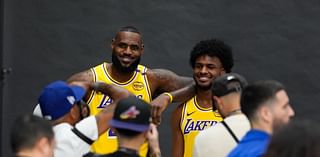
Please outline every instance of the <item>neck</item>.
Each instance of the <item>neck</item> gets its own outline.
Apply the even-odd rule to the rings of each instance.
[[[198,88],[197,91],[196,98],[197,96],[197,101],[198,105],[202,107],[207,108],[213,107],[212,104],[212,100],[211,95],[212,97],[211,90],[202,90]]]
[[[138,138],[126,139],[128,138],[124,139],[118,138],[119,143],[119,147],[122,148],[126,148],[134,150],[139,151],[140,148],[143,143],[144,143],[145,139],[146,138]]]
[[[221,97],[221,103],[223,103],[218,106],[223,106],[223,109],[220,110],[222,110],[221,113],[224,117],[232,116],[233,115],[240,114],[242,113],[240,109],[240,94],[238,93],[231,93]]]
[[[251,122],[251,126],[253,130],[254,129],[260,130],[266,132],[271,135],[273,131],[272,128],[265,124],[261,124],[261,122]]]
[[[227,117],[235,115],[242,114],[242,113],[240,109],[236,109],[231,111],[224,117]]]
[[[119,82],[125,82],[127,81],[133,76],[134,72],[135,71],[131,72],[127,73],[128,72],[122,72],[118,70],[111,64],[109,64],[107,68],[107,70],[111,77]]]

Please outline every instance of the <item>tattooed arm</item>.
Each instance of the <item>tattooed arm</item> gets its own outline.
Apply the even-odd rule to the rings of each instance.
[[[192,83],[193,81],[193,79],[189,77],[179,76],[173,72],[169,70],[161,69],[151,69],[153,70],[148,70],[147,74],[151,87],[156,93],[168,92],[176,90],[186,86]]]
[[[152,112],[153,122],[156,124],[160,124],[161,120],[161,115],[162,113],[167,107],[171,102],[182,102],[186,101],[195,95],[195,84],[192,78],[179,76],[171,71],[163,69],[154,69],[148,71],[148,78],[150,83],[150,87],[152,91],[156,91],[153,95],[159,95],[151,102],[152,108]],[[169,93],[162,93],[164,92],[171,92]]]
[[[82,71],[84,72],[77,73],[73,75],[69,78],[67,79],[67,83],[70,84],[72,84],[74,82],[81,82],[94,83],[93,74],[91,70],[85,70],[87,71]],[[85,96],[85,100],[88,100],[90,96],[93,91],[90,89],[88,89]]]

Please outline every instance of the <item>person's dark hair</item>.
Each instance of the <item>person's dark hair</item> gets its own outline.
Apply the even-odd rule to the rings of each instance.
[[[32,115],[24,115],[19,117],[15,120],[15,121],[11,129],[11,133],[10,137],[11,147],[13,152],[16,153],[23,149],[30,149],[34,147],[38,140],[43,137],[47,138],[50,142],[54,137],[54,133],[51,125],[50,122],[43,119],[39,117]]]
[[[221,62],[224,69],[227,73],[231,72],[234,62],[233,57],[232,50],[230,46],[226,44],[222,41],[217,39],[212,39],[208,40],[203,40],[196,44],[194,48],[192,50],[190,56],[190,60],[189,62],[192,68],[196,67],[195,66],[195,62],[198,57],[205,55],[207,55],[211,57],[218,57]]]
[[[137,33],[141,35],[141,33],[136,27],[132,26],[127,26],[120,28],[121,29],[117,32],[132,32]]]
[[[141,132],[139,132],[131,130],[125,129],[115,128],[115,129],[117,132],[121,137],[132,138],[138,135],[139,134],[141,134]]]
[[[243,113],[247,116],[249,120],[253,119],[257,110],[260,106],[264,104],[268,101],[275,99],[276,93],[280,91],[281,90],[285,90],[284,86],[279,82],[274,80],[262,80],[264,81],[259,81],[249,85],[242,90],[240,105],[241,103],[241,109]]]
[[[298,121],[293,121],[276,132],[273,135],[265,155],[265,157],[275,157],[273,156],[282,157],[320,157],[320,124],[316,122],[305,120],[300,120]]]

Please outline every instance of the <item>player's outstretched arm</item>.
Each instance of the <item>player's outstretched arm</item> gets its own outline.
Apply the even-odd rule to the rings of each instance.
[[[132,95],[129,91],[119,86],[111,84],[107,84],[102,82],[96,82],[92,84],[91,85],[92,90],[99,91],[102,93],[106,95],[109,95],[113,100],[117,100],[128,97],[128,96]]]
[[[93,74],[94,73],[90,70],[88,70],[74,74],[70,77],[68,78],[66,82],[69,84],[72,84],[74,82],[81,82],[94,83]],[[85,96],[85,100],[88,100],[90,96],[93,91],[90,89],[88,89]]]
[[[187,85],[187,86],[177,90],[171,92],[167,92],[163,93],[157,97],[151,102],[152,108],[152,119],[155,124],[159,125],[161,121],[161,115],[163,111],[167,108],[170,103],[175,102],[179,102],[176,100],[182,100],[183,102],[188,100],[195,95],[195,91],[196,91],[194,83]]]
[[[75,85],[80,86],[87,90],[92,90],[99,91],[105,94],[110,96],[113,100],[113,104],[108,105],[95,116],[96,118],[98,129],[98,134],[100,135],[106,131],[110,126],[108,122],[112,119],[114,109],[118,100],[125,98],[133,94],[130,93],[130,92],[123,88],[115,85],[103,83],[103,82],[90,83],[83,81],[78,81],[74,82],[71,82],[70,85]]]
[[[148,70],[147,73],[150,84],[151,90],[157,94],[160,94],[164,92],[170,92],[184,87],[193,83],[194,82],[192,78],[180,76],[169,70],[161,69],[151,69],[153,70]],[[177,97],[176,101],[181,102]]]
[[[173,112],[172,114],[171,121],[172,137],[172,147],[173,145],[172,152],[172,157],[183,157],[184,153],[184,142],[183,135],[180,129],[181,114],[182,112],[183,104],[182,104],[176,108]]]

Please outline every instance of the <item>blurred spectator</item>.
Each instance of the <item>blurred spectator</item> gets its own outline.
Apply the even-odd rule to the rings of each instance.
[[[12,150],[16,157],[53,157],[53,150],[55,146],[54,133],[51,124],[47,121],[40,118],[36,116],[30,115],[25,115],[16,119],[11,130],[11,146]]]
[[[273,134],[265,156],[266,157],[320,157],[320,124],[315,122],[305,120],[303,121],[293,121],[289,123],[289,124]]]
[[[57,144],[54,151],[54,157],[78,157],[90,152],[90,145],[97,139],[99,135],[103,133],[110,127],[108,122],[112,117],[114,108],[114,104],[109,105],[97,115],[85,118],[89,113],[87,105],[82,100],[87,90],[97,90],[101,92],[109,94],[116,102],[118,99],[129,96],[129,92],[119,87],[102,83],[89,84],[84,82],[74,82],[71,86],[62,81],[55,81],[44,88],[39,98],[39,104],[43,118],[52,121],[55,138]]]
[[[252,128],[243,138],[239,143],[235,149],[233,149],[229,155],[229,157],[252,157],[263,156],[266,150],[271,134],[282,126],[288,123],[290,119],[294,114],[294,112],[289,103],[289,99],[287,94],[282,84],[276,81],[272,80],[267,80],[263,81],[259,81],[255,83],[248,85],[244,90],[241,95],[241,109],[243,113],[247,116],[250,122]]]

